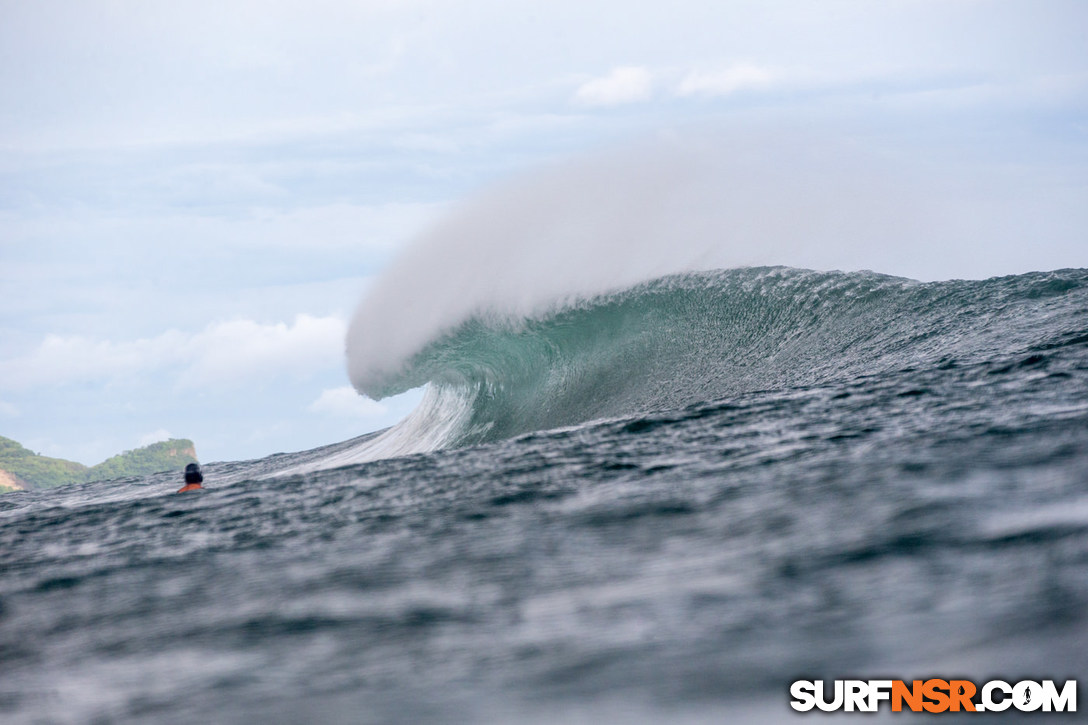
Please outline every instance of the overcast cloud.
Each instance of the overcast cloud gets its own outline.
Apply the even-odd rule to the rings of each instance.
[[[351,396],[344,371],[344,326],[362,293],[408,241],[434,227],[453,204],[527,170],[623,141],[700,129],[759,129],[784,124],[836,133],[893,161],[907,160],[962,196],[978,217],[1019,204],[1023,242],[1038,246],[1040,264],[1084,266],[1088,81],[1088,4],[1068,1],[908,0],[597,2],[251,0],[174,2],[147,0],[0,0],[0,416],[0,433],[44,452],[91,462],[168,434],[193,438],[204,460],[251,457],[334,442],[392,423],[412,405],[412,396],[378,404]],[[978,248],[971,255],[993,255],[995,271],[1023,271],[1017,250]],[[885,260],[892,266],[905,252],[891,250]]]

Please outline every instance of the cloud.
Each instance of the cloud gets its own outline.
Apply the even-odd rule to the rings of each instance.
[[[173,351],[184,350],[187,337],[178,331],[169,331],[157,337],[117,343],[78,336],[47,335],[37,348],[24,357],[0,362],[0,387],[17,390],[44,386],[61,385],[128,377],[143,371],[161,368],[175,362]]]
[[[160,429],[143,435],[139,438],[138,445],[140,447],[148,446],[155,443],[169,440],[173,438],[173,435],[168,431],[164,429]]]
[[[370,418],[384,415],[387,411],[386,406],[361,395],[350,386],[345,386],[336,388],[324,390],[318,399],[307,408],[311,412],[338,417],[357,418]]]
[[[725,96],[741,91],[766,88],[779,79],[779,75],[769,69],[748,63],[742,63],[715,70],[693,70],[684,77],[675,91],[680,96],[702,95],[707,96]]]
[[[575,92],[574,101],[584,106],[616,106],[650,100],[653,93],[654,78],[671,78],[674,84],[673,93],[680,97],[704,96],[709,97],[723,97],[742,91],[765,89],[785,81],[782,72],[750,63],[738,63],[724,67],[695,69],[689,71],[677,80],[677,74],[667,69],[659,69],[655,72],[641,66],[626,66],[613,69],[608,75],[590,80],[582,84]],[[806,80],[798,76],[795,81]]]
[[[336,317],[315,317],[299,313],[292,323],[261,323],[246,319],[213,323],[200,332],[190,335],[173,329],[155,337],[120,342],[77,336],[48,335],[37,348],[24,357],[0,362],[0,387],[17,390],[80,383],[121,381],[168,370],[173,371],[181,387],[197,387],[241,381],[262,381],[286,374],[306,375],[342,362],[346,327],[344,321]]]
[[[284,323],[262,324],[247,319],[215,324],[193,337],[190,343],[195,348],[192,361],[182,379],[185,383],[197,386],[205,384],[239,380],[257,374],[304,373],[325,367],[332,361],[338,363],[342,360],[346,327],[342,320],[332,317],[321,318],[298,314],[292,326]]]
[[[646,68],[632,66],[617,67],[606,76],[588,81],[580,86],[575,93],[574,100],[581,104],[591,106],[612,106],[643,101],[650,98],[652,90],[652,76]]]
[[[12,418],[20,416],[20,410],[15,406],[5,401],[0,400],[0,416]]]

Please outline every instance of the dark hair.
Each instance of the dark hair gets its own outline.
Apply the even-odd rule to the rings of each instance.
[[[203,476],[200,466],[196,463],[191,463],[186,466],[184,479],[186,484],[199,483],[203,483]]]

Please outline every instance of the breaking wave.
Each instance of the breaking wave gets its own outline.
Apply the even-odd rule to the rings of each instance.
[[[414,412],[392,428],[317,460],[322,467],[494,440],[530,431],[686,405],[759,389],[773,389],[981,351],[992,342],[993,318],[1005,316],[1008,329],[1021,329],[1009,298],[1084,281],[1080,271],[998,278],[987,281],[924,283],[865,271],[815,272],[804,269],[876,270],[923,279],[946,279],[951,273],[978,278],[1075,257],[1059,234],[1046,255],[1016,238],[1024,217],[1023,204],[987,205],[992,213],[979,214],[982,185],[955,190],[921,167],[894,169],[857,145],[805,134],[767,131],[722,137],[690,135],[566,163],[504,184],[458,207],[408,247],[373,283],[352,319],[346,342],[349,378],[359,393],[378,399],[425,385],[424,399]]]
[[[868,272],[815,272],[778,266],[673,275],[522,317],[473,316],[449,332],[439,334],[402,365],[389,372],[355,380],[363,393],[378,398],[426,385],[425,397],[417,409],[398,425],[321,461],[324,467],[496,440],[532,431],[685,406],[759,390],[776,390],[924,365],[965,364],[995,352],[1048,344],[1038,324],[1047,313],[1046,299],[1088,286],[1088,272],[1079,270],[1037,273],[979,281],[920,282]]]

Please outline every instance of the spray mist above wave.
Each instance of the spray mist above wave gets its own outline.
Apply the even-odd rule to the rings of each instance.
[[[869,270],[921,279],[986,276],[1083,265],[1082,255],[1059,234],[1045,237],[1046,225],[1032,216],[1045,207],[1020,189],[996,189],[970,175],[952,183],[952,172],[937,174],[929,166],[889,160],[857,143],[782,130],[729,136],[697,135],[659,139],[645,145],[568,162],[508,183],[465,203],[411,245],[369,288],[350,325],[347,342],[348,374],[357,390],[376,399],[399,391],[391,383],[411,358],[470,319],[512,323],[663,276],[692,271],[778,265],[825,270]],[[1019,235],[1026,227],[1033,230],[1032,245],[1025,245]]]
[[[897,201],[915,196],[901,183],[897,189],[858,154],[816,145],[750,138],[727,145],[709,141],[662,141],[636,151],[616,152],[565,164],[507,184],[461,207],[419,239],[373,284],[352,319],[347,342],[349,375],[358,391],[375,398],[398,392],[386,381],[427,345],[470,319],[513,322],[584,299],[678,272],[777,264],[801,267],[857,269],[863,254],[852,248],[857,240],[908,243],[917,224],[918,207]],[[834,175],[813,156],[833,158]]]

